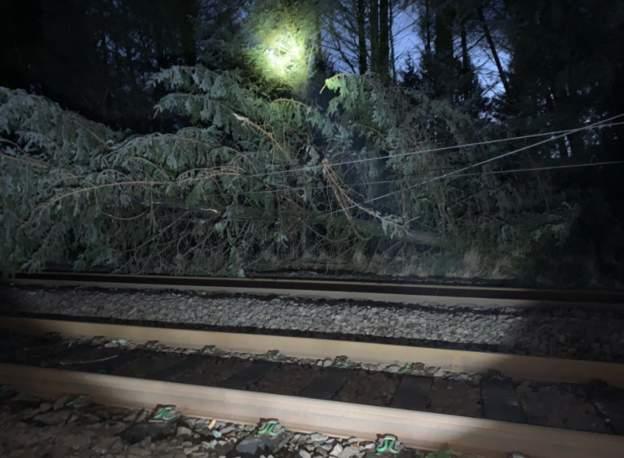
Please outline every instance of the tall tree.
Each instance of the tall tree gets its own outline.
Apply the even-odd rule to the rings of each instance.
[[[197,0],[199,4],[199,12],[196,21],[196,38],[197,54],[200,61],[211,68],[229,68],[234,65],[240,65],[242,53],[241,47],[242,43],[238,34],[241,22],[247,13],[249,0],[230,0],[226,2],[219,0]]]
[[[197,14],[196,0],[167,1],[127,0],[106,1],[90,0],[65,0],[60,4],[37,0],[8,0],[1,5],[11,23],[24,25],[10,31],[9,41],[17,45],[12,55],[1,56],[0,68],[12,68],[11,72],[0,72],[0,84],[18,84],[31,87],[94,119],[121,126],[142,130],[150,129],[149,114],[152,110],[153,101],[144,88],[150,73],[162,67],[180,63],[193,64],[195,60],[194,25]]]
[[[360,74],[366,74],[368,70],[367,34],[366,31],[366,5],[365,0],[354,0],[356,15],[356,21],[358,44],[358,66]]]
[[[367,36],[366,0],[337,0],[328,8],[324,18],[323,43],[324,49],[328,51],[339,64],[340,69],[355,73],[365,74],[368,69]]]
[[[389,24],[389,29],[390,51],[390,63],[392,79],[396,82],[397,78],[397,72],[396,43],[396,38],[394,33],[395,13],[395,4],[392,0],[390,1]]]
[[[432,15],[431,0],[424,0],[424,10],[421,16],[421,22],[420,20],[424,44],[424,50],[425,54],[431,55],[433,50],[432,41]]]
[[[379,44],[378,49],[379,55],[378,70],[379,76],[383,79],[388,79],[390,68],[390,34],[389,30],[390,26],[390,15],[389,0],[379,0]]]
[[[605,111],[597,107],[611,97],[614,80],[614,63],[618,61],[618,46],[612,43],[622,22],[623,13],[617,14],[618,10],[609,2],[599,4],[586,0],[572,2],[567,0],[538,0],[516,1],[508,0],[507,7],[506,35],[510,46],[509,94],[506,98],[508,114],[518,119],[518,126],[535,130],[547,126],[551,128],[567,128],[598,117]],[[581,159],[589,150],[583,146],[583,135],[574,135],[559,143],[558,152],[554,153],[562,158]]]
[[[483,6],[477,6],[477,12],[481,27],[492,57],[495,63],[499,76],[501,82],[505,90],[505,93],[509,93],[509,85],[506,73],[503,66],[497,47],[495,43],[487,20],[485,15]]]
[[[449,64],[454,59],[453,32],[455,24],[456,12],[453,4],[443,0],[438,0],[434,3],[435,19],[435,56],[438,61],[445,64]]]
[[[370,37],[369,35],[371,52],[371,65],[373,72],[378,73],[380,69],[379,66],[379,40],[380,36],[379,29],[379,0],[370,0],[369,9],[369,23]]]

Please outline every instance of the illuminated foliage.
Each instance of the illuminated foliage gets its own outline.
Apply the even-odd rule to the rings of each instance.
[[[303,1],[291,2],[268,0],[258,3],[252,12],[249,25],[251,47],[250,56],[262,76],[272,82],[288,86],[293,89],[299,89],[305,86],[310,74],[318,35],[316,14],[307,2]]]
[[[267,39],[265,46],[264,58],[265,62],[264,69],[268,75],[273,75],[281,80],[288,82],[298,82],[306,79],[307,73],[307,59],[304,40],[297,36],[297,31],[289,28],[285,28],[275,32]]]

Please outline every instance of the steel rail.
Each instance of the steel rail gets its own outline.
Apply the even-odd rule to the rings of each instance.
[[[426,285],[426,284],[324,280],[268,278],[181,277],[177,276],[100,274],[87,273],[47,272],[43,273],[20,273],[8,279],[10,283],[19,286],[79,286],[136,289],[170,289],[204,291],[231,294],[281,295],[333,299],[353,299],[378,301],[401,304],[435,304],[451,306],[531,306],[576,305],[596,307],[620,307],[624,302],[624,291],[614,290],[568,290],[512,288],[477,286]]]
[[[65,394],[83,394],[102,404],[148,408],[158,404],[172,404],[186,414],[255,424],[260,418],[273,417],[292,430],[315,431],[342,436],[353,436],[365,439],[374,439],[379,432],[396,434],[405,445],[423,449],[435,449],[449,445],[455,450],[487,457],[503,457],[512,452],[521,452],[535,458],[555,458],[620,457],[624,446],[624,437],[448,415],[330,401],[149,380],[54,369],[45,369],[0,363],[0,383],[17,386],[22,390],[42,396],[57,396]]]
[[[624,388],[624,364],[531,356],[397,345],[337,340],[255,334],[222,332],[132,325],[44,319],[1,317],[0,329],[13,330],[23,333],[36,334],[54,333],[70,338],[100,336],[115,339],[126,339],[138,344],[153,341],[157,341],[170,347],[199,349],[212,345],[227,351],[254,354],[262,354],[275,349],[285,355],[299,358],[320,359],[347,356],[351,361],[366,363],[395,363],[400,364],[421,363],[427,366],[438,367],[448,371],[470,373],[486,373],[494,370],[514,379],[558,383],[589,383],[596,380],[601,380],[613,386]]]

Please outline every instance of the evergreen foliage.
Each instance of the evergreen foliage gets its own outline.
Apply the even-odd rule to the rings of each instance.
[[[330,2],[323,0],[236,0],[236,7],[207,0],[181,3],[169,33],[157,34],[125,0],[97,6],[118,15],[128,10],[140,33],[126,39],[115,30],[113,44],[97,48],[103,59],[109,52],[121,74],[114,95],[119,100],[126,90],[133,94],[118,107],[155,101],[153,116],[137,121],[137,111],[128,116],[141,133],[120,129],[118,120],[100,111],[94,119],[112,119],[112,127],[89,120],[68,108],[84,110],[77,96],[63,99],[64,107],[46,98],[17,89],[0,88],[0,270],[39,270],[56,264],[78,270],[244,275],[257,271],[312,268],[396,275],[514,277],[559,271],[555,260],[573,246],[584,246],[586,231],[594,232],[616,206],[617,175],[569,173],[564,180],[549,174],[502,174],[509,169],[619,158],[621,136],[615,128],[564,136],[535,148],[471,169],[474,164],[534,142],[528,139],[499,144],[488,140],[575,126],[624,111],[621,97],[612,95],[622,67],[621,41],[616,40],[623,12],[579,2],[576,8],[564,8],[566,2],[532,2],[407,0],[398,3],[374,0]],[[415,4],[423,49],[418,59],[409,59],[399,83],[391,81],[392,22],[383,18]],[[260,72],[275,33],[285,31],[305,44],[305,65],[275,78]],[[613,216],[609,235],[587,248],[587,258],[601,251],[600,270],[617,265],[617,235],[624,231],[621,220]],[[498,88],[489,100],[473,50],[490,55]],[[598,35],[563,33],[564,25],[572,20],[580,30],[594,20],[606,23]],[[196,47],[192,49],[186,17],[196,10],[207,18],[196,23]],[[326,75],[340,52],[354,74]],[[323,32],[344,48],[323,54]],[[100,81],[84,91],[86,102],[97,99]],[[81,13],[90,20],[97,8],[89,1]],[[583,282],[591,283],[597,276],[591,265]],[[548,51],[539,55],[535,47],[549,42]],[[583,189],[604,189],[589,197]],[[603,61],[598,48],[616,64]],[[162,20],[170,7],[154,14]],[[510,64],[504,67],[500,55],[505,54]],[[71,83],[55,80],[54,88]]]
[[[310,253],[330,253],[349,240],[347,258],[362,254],[371,241],[397,240],[406,247],[437,246],[449,235],[469,243],[465,223],[479,216],[483,206],[494,206],[502,216],[514,212],[518,190],[507,189],[495,180],[485,189],[478,178],[454,187],[442,182],[420,188],[419,183],[447,168],[464,165],[489,152],[401,155],[407,151],[427,148],[444,142],[461,143],[476,138],[477,127],[469,117],[446,102],[433,100],[417,90],[389,87],[374,78],[340,74],[327,80],[325,89],[333,94],[327,112],[293,99],[268,99],[262,90],[236,72],[215,72],[200,66],[176,66],[153,75],[150,83],[168,91],[155,107],[156,115],[173,115],[190,123],[175,132],[128,136],[86,120],[41,97],[2,88],[0,132],[9,147],[2,156],[2,219],[4,230],[1,255],[4,269],[41,269],[48,263],[72,263],[75,270],[104,268],[122,271],[194,273],[219,272],[241,275],[262,261],[277,264]],[[388,198],[367,205],[366,198],[388,190]],[[387,182],[383,187],[361,177],[375,178]],[[378,160],[357,163],[363,156]],[[488,231],[470,229],[482,237]]]

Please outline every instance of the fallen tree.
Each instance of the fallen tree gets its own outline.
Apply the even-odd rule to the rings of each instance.
[[[170,68],[155,75],[151,83],[167,92],[155,107],[156,116],[172,117],[171,126],[186,120],[188,126],[142,135],[116,131],[67,111],[45,98],[0,87],[1,197],[2,236],[0,243],[1,270],[39,270],[49,263],[72,264],[75,270],[104,269],[124,272],[213,273],[244,275],[262,254],[276,267],[306,253],[341,253],[342,258],[372,256],[371,242],[399,245],[403,262],[420,263],[422,248],[454,247],[459,254],[485,237],[493,244],[500,240],[501,220],[516,213],[519,205],[529,206],[537,193],[502,184],[494,175],[474,176],[455,182],[433,179],[443,170],[465,166],[491,153],[487,147],[464,149],[445,148],[443,153],[421,154],[417,150],[435,149],[441,138],[457,143],[476,139],[477,126],[466,116],[443,101],[433,101],[420,92],[383,85],[373,78],[339,75],[326,81],[325,89],[333,95],[326,110],[303,100],[267,96],[264,90],[235,72],[217,73],[200,66]],[[512,243],[526,236],[514,233]],[[496,218],[483,217],[489,210]]]

